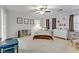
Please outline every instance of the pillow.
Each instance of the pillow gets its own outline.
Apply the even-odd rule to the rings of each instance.
[[[48,29],[45,27],[43,27],[43,30],[47,31]]]

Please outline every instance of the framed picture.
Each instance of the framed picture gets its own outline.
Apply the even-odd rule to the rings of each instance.
[[[30,19],[30,24],[34,24],[34,19]]]
[[[58,24],[60,22],[58,19]]]
[[[66,26],[66,24],[63,25]]]
[[[29,24],[29,19],[25,18],[24,19],[24,24]]]
[[[21,17],[17,17],[17,24],[23,24],[23,18]]]

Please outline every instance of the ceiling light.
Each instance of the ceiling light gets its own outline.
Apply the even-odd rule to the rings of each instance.
[[[44,14],[44,11],[40,11],[40,14]]]

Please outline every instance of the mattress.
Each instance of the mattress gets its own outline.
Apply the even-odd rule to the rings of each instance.
[[[52,34],[48,31],[41,30],[41,31],[34,32],[36,33],[33,35],[33,40],[36,39],[50,39],[48,40],[53,39],[52,36]]]

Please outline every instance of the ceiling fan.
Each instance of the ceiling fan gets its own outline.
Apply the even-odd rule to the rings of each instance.
[[[34,9],[36,14],[40,14],[49,13],[52,11],[48,10],[48,9],[47,5],[44,5],[39,7],[35,9]]]
[[[38,7],[34,9],[35,13],[38,14],[42,14],[55,12],[62,12],[64,10],[60,8],[54,8],[47,5],[42,5],[40,6],[36,6]]]

